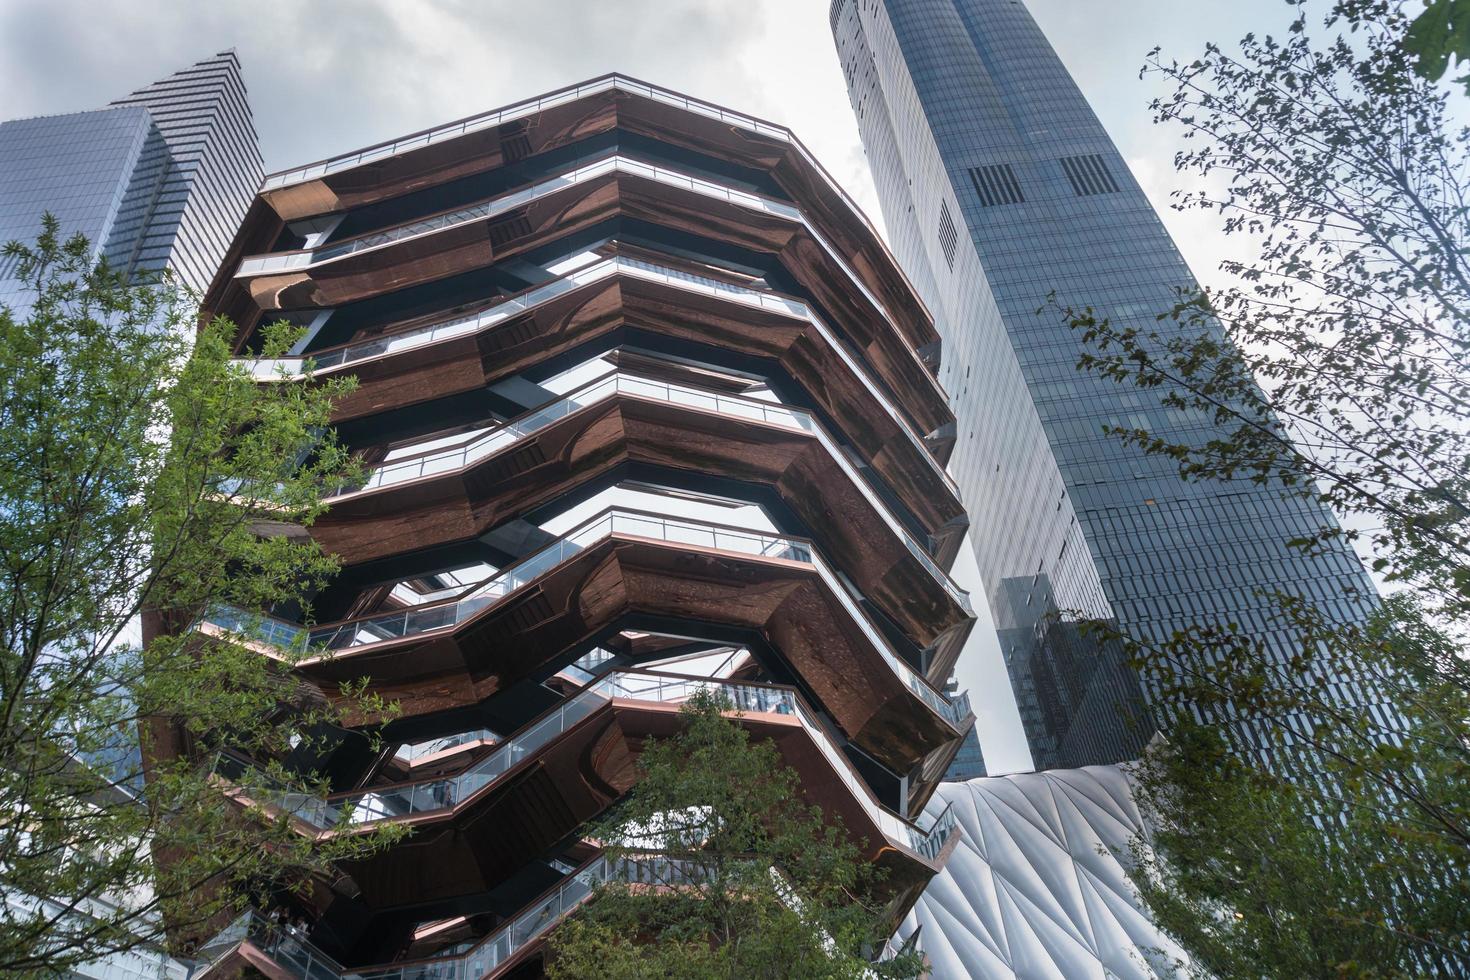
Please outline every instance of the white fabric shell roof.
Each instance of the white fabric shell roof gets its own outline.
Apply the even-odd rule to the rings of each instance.
[[[918,943],[931,961],[933,980],[976,978],[1068,980],[1146,980],[1169,976],[1184,955],[1146,916],[1124,869],[1131,839],[1146,833],[1124,769],[1116,765],[981,778],[942,785],[929,805],[933,814],[952,802],[963,834],[942,873],[934,878],[898,932],[905,937],[922,925]]]

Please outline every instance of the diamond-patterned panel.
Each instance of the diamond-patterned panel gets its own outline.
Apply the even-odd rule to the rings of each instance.
[[[1145,980],[1169,976],[1184,953],[1150,922],[1131,885],[1124,866],[1131,840],[1146,833],[1125,769],[1118,765],[980,778],[941,785],[929,806],[933,813],[953,803],[963,835],[942,873],[934,878],[898,932],[907,937],[922,925],[919,943],[931,962],[933,980],[1058,978],[1062,980]]]

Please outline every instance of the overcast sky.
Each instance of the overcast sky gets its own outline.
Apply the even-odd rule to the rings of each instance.
[[[240,55],[268,172],[334,155],[615,70],[790,126],[877,223],[881,222],[827,23],[827,0],[251,0],[0,0],[0,120],[96,107],[216,51],[234,47]],[[1155,44],[1181,59],[1195,56],[1206,41],[1232,42],[1246,32],[1275,30],[1282,21],[1282,0],[1026,0],[1150,195],[1197,273],[1206,281],[1225,250],[1209,219],[1168,210],[1175,136],[1152,125],[1147,105],[1158,85],[1138,79],[1138,68]],[[960,683],[971,688],[990,771],[1007,772],[1031,767],[1001,664],[986,622],[960,664]],[[972,589],[973,564],[962,561],[955,575]]]

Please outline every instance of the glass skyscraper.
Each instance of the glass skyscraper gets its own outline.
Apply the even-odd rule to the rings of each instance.
[[[85,235],[95,255],[130,276],[170,269],[182,284],[203,293],[263,179],[263,166],[237,55],[229,50],[203,60],[100,109],[0,122],[0,242],[33,242],[42,229],[42,216],[49,211],[58,219],[62,236]],[[72,975],[93,980],[135,980],[142,977],[183,977],[188,967],[160,949],[145,946],[126,953],[116,953],[76,966]],[[17,260],[0,257],[0,304],[22,314],[29,298],[17,276]],[[112,772],[138,772],[137,743],[119,742],[115,755],[85,757],[84,763]],[[27,916],[40,906],[49,915],[63,915],[62,906],[25,894],[5,893],[0,898],[14,916]],[[72,915],[111,918],[113,912],[102,902],[83,902]]]
[[[100,109],[0,122],[0,242],[35,240],[47,210],[58,218],[64,235],[85,234],[97,254],[128,275],[170,268],[184,284],[202,292],[220,261],[261,180],[264,170],[236,54],[229,50],[206,59]],[[0,259],[0,302],[12,305],[20,298],[13,260]]]
[[[1079,339],[1056,312],[1037,313],[1053,292],[1058,303],[1150,329],[1194,278],[1121,156],[1025,7],[1015,0],[833,0],[830,19],[894,252],[932,311],[943,340],[942,381],[959,421],[951,466],[971,519],[971,537],[1034,758],[1039,768],[1118,762],[1137,755],[1157,724],[1140,683],[1118,650],[1100,646],[1084,628],[1088,620],[1119,625],[1129,636],[1160,641],[1192,621],[1231,622],[1286,649],[1291,639],[1275,630],[1262,589],[1296,591],[1348,618],[1361,616],[1375,600],[1361,563],[1345,545],[1308,557],[1286,545],[1334,520],[1322,507],[1245,483],[1183,483],[1173,463],[1125,448],[1102,426],[1145,427],[1170,440],[1194,441],[1213,433],[1212,418],[1159,406],[1158,397],[1077,371]]]
[[[976,728],[972,727],[967,733],[945,775],[945,781],[965,781],[987,776],[988,772]],[[958,682],[956,678],[951,676],[943,689],[948,696],[955,697],[959,694]]]

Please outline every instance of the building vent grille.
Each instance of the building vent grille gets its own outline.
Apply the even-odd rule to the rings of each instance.
[[[488,228],[488,236],[492,248],[498,250],[517,240],[530,234],[533,229],[526,209],[522,208],[494,221]]]
[[[939,218],[939,240],[950,268],[953,269],[958,238],[957,231],[946,202],[942,201]]]
[[[1063,158],[1059,161],[1076,195],[1083,196],[1117,192],[1119,188],[1102,156],[1097,154]]]
[[[981,203],[985,207],[1022,203],[1025,199],[1013,170],[1009,164],[999,164],[977,168],[970,168],[968,172]]]
[[[524,120],[517,120],[500,126],[498,131],[503,159],[508,163],[517,162],[532,154],[532,147],[528,136],[529,124]]]

